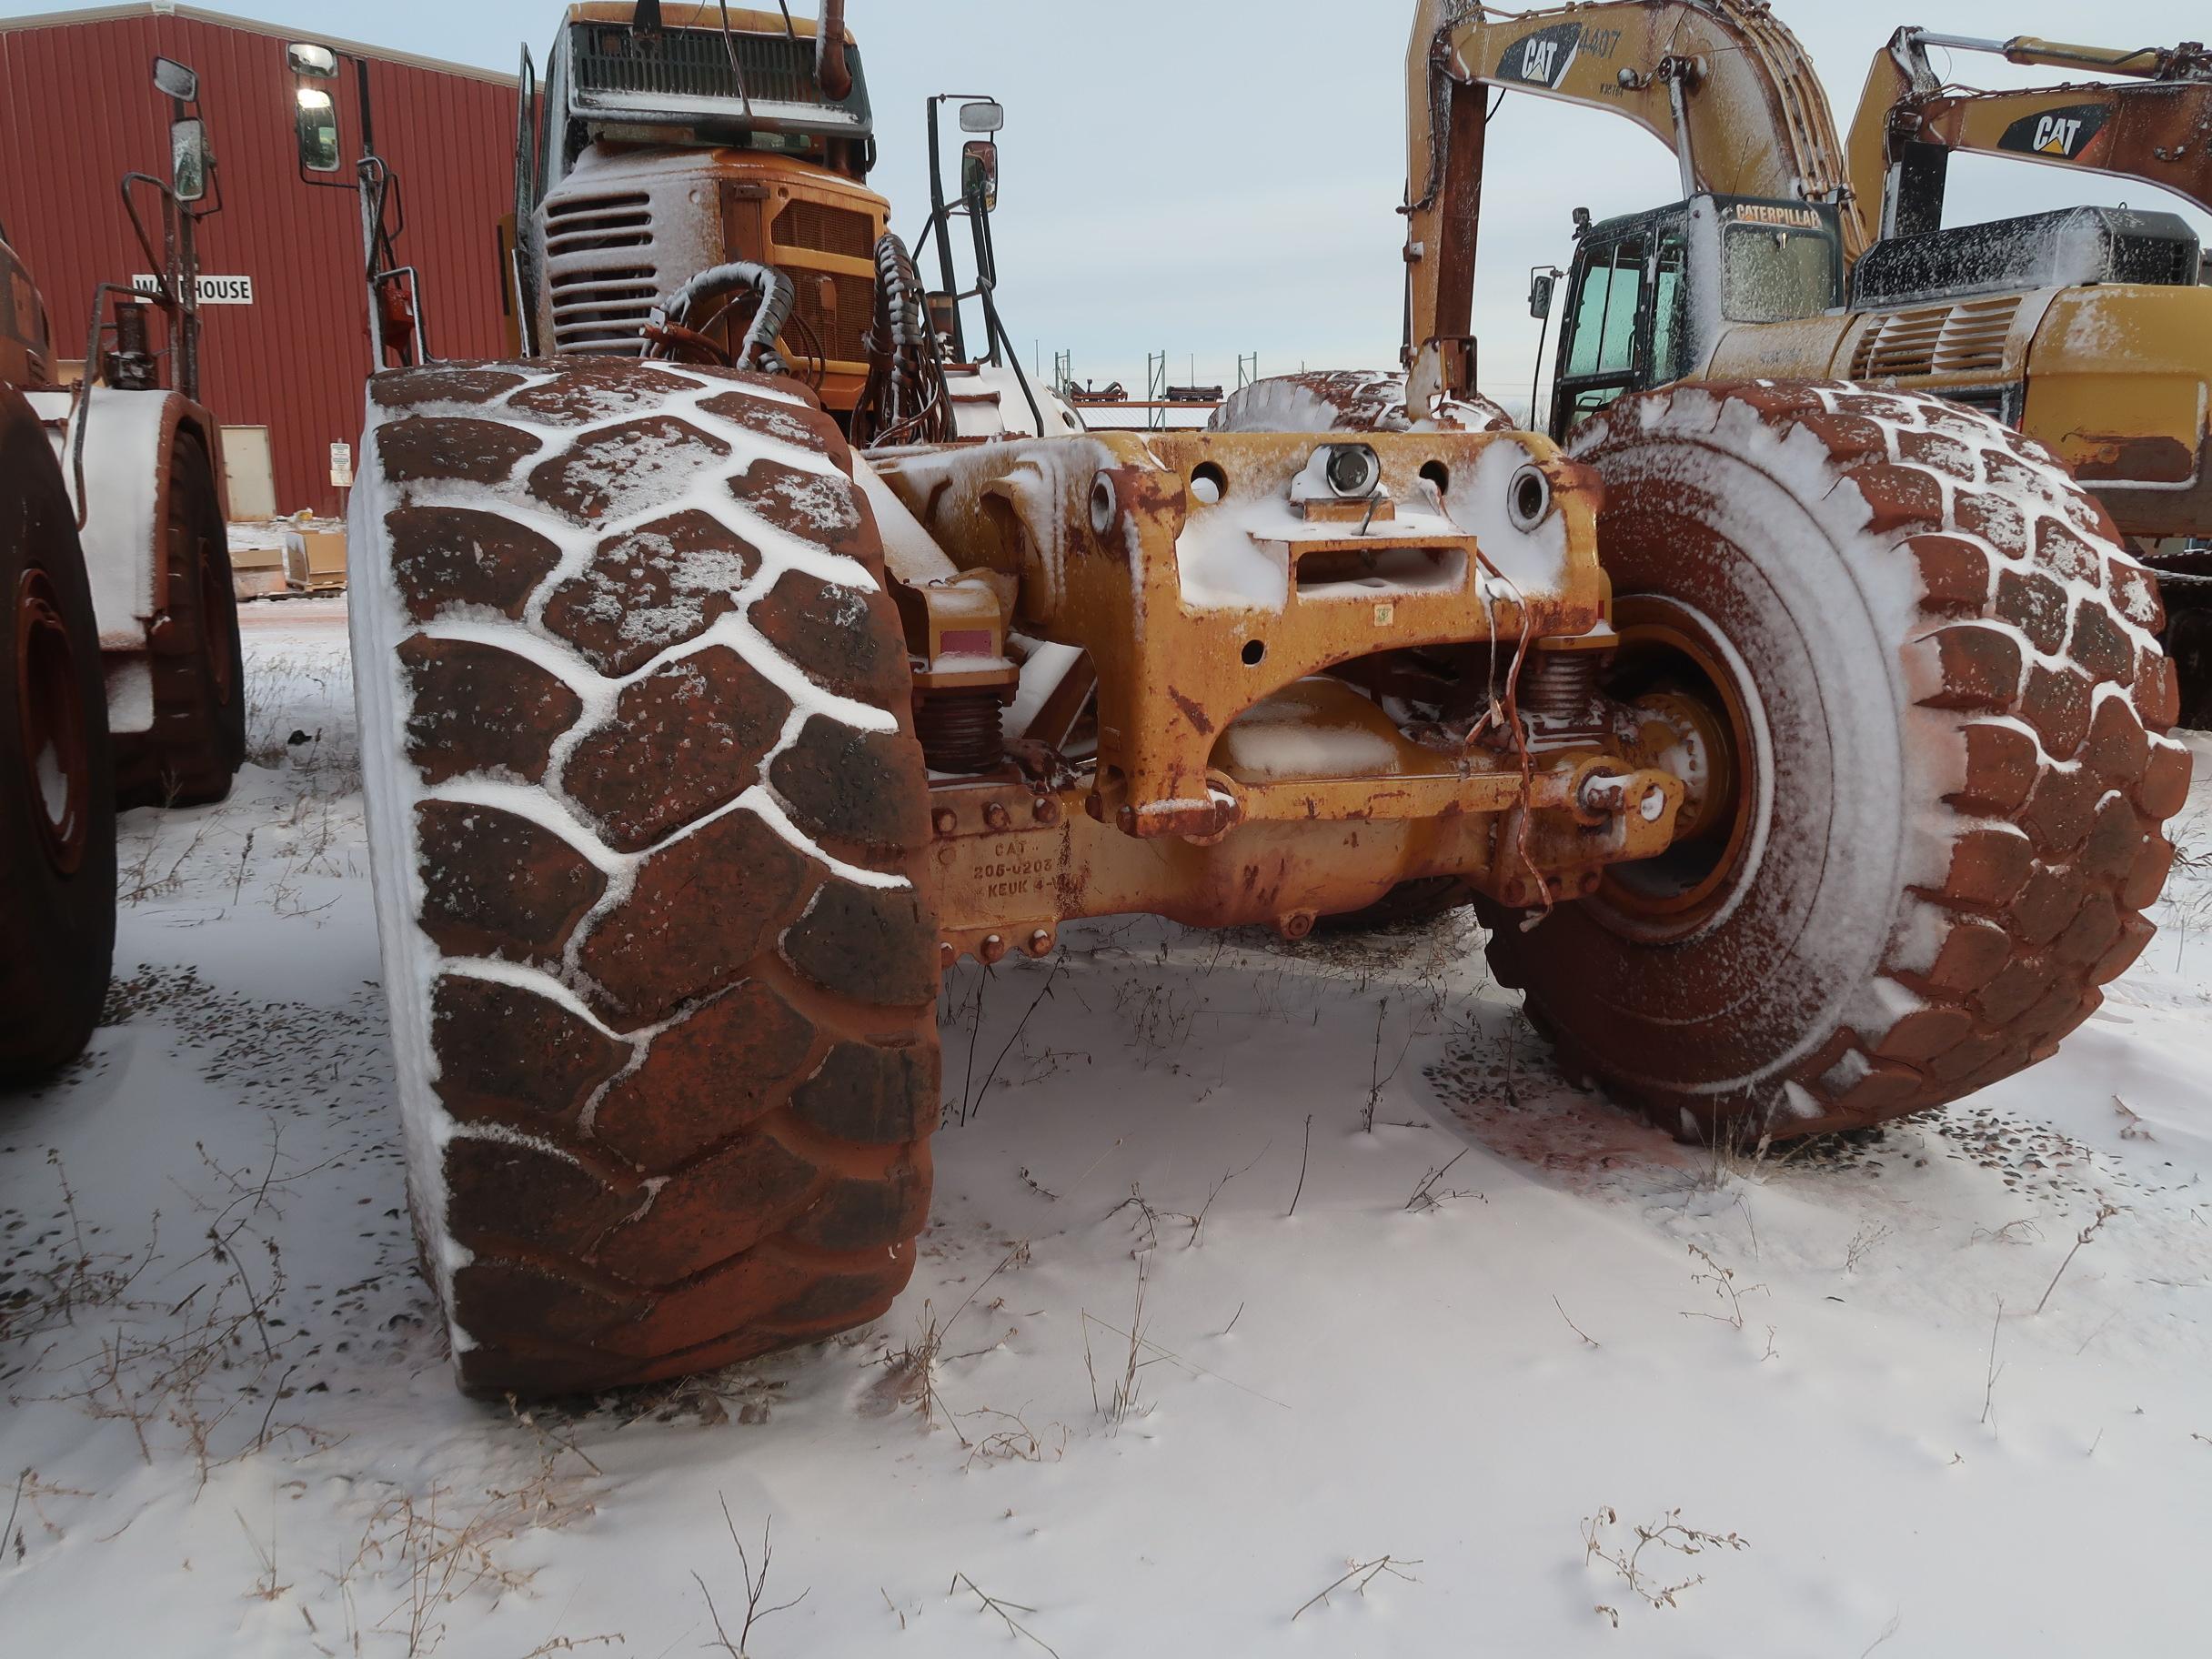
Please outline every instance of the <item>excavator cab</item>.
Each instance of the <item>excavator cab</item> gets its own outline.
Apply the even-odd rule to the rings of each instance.
[[[1582,233],[1567,282],[1568,309],[1559,345],[1548,429],[1560,441],[1624,393],[1651,389],[1687,377],[1703,362],[1721,330],[1733,324],[1791,321],[1838,308],[1844,304],[1845,280],[1840,215],[1834,206],[1702,195],[1661,209],[1605,221]]]

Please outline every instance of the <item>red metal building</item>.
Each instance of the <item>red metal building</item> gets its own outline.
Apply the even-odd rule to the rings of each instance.
[[[299,176],[295,145],[296,79],[286,64],[287,33],[277,27],[159,1],[0,21],[0,219],[49,303],[58,357],[80,358],[95,287],[149,271],[125,216],[117,182],[134,169],[166,177],[168,106],[150,81],[155,56],[166,55],[196,69],[221,185],[223,210],[203,223],[199,252],[205,276],[250,279],[251,301],[204,307],[204,397],[224,426],[268,429],[276,510],[337,514],[342,497],[331,482],[331,445],[358,442],[368,361],[358,206],[350,189],[312,187]],[[407,223],[398,253],[420,269],[430,350],[446,358],[498,356],[505,338],[497,226],[509,210],[518,90],[513,78],[317,36],[306,37],[369,59],[376,140],[400,181]],[[356,153],[357,85],[350,66],[329,88],[340,109],[347,157]],[[236,281],[215,289],[236,298],[246,286]]]

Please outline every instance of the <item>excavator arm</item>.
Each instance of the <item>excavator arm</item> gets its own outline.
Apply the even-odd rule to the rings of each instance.
[[[2196,42],[2170,49],[2109,50],[2022,37],[2003,41],[1949,36],[1910,28],[1899,31],[1873,65],[1849,137],[1848,156],[1855,199],[1878,237],[1924,235],[1941,227],[1949,159],[1956,152],[1994,155],[2140,180],[2176,193],[2212,213],[2212,55]],[[1991,54],[2017,65],[2095,71],[2127,79],[2029,90],[1976,91],[1946,84],[1930,65],[1929,53],[1938,47]]]
[[[1846,194],[1843,150],[1825,92],[1797,38],[1756,0],[1624,0],[1495,17],[1467,0],[1420,0],[1408,59],[1410,354],[1416,393],[1464,392],[1472,386],[1472,288],[1479,224],[1484,137],[1491,89],[1523,92],[1623,115],[1666,144],[1681,162],[1684,192],[1835,203]],[[1864,250],[1849,214],[1845,216],[1848,257]]]

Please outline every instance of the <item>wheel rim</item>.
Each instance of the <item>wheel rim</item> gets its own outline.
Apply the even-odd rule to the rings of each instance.
[[[1660,858],[1609,870],[1592,909],[1610,929],[1646,942],[1662,942],[1694,935],[1729,908],[1744,876],[1762,779],[1755,775],[1755,749],[1746,700],[1750,694],[1711,621],[1686,607],[1657,596],[1633,596],[1617,601],[1615,622],[1622,642],[1608,674],[1607,693],[1643,710],[1654,735],[1644,763],[1676,771],[1694,792],[1685,812],[1686,832]]]
[[[25,791],[49,864],[61,875],[74,874],[82,863],[89,830],[92,761],[77,694],[79,677],[75,652],[59,598],[44,570],[33,568],[23,574],[15,598],[17,695]]]

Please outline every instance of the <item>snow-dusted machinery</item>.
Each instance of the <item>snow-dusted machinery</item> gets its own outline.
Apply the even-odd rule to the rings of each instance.
[[[1946,379],[1946,394],[1986,403],[2048,444],[2100,498],[2157,574],[2169,618],[2165,641],[2181,679],[2184,725],[2212,727],[2212,561],[2199,549],[2212,526],[2212,315],[2202,253],[2186,223],[2174,216],[2089,212],[1946,231],[1943,225],[1950,158],[1962,153],[2147,182],[2212,213],[2212,53],[2195,41],[2167,48],[2109,49],[2027,38],[1975,40],[1905,28],[1876,57],[1847,140],[1855,205],[1881,256],[1857,273],[1853,307],[1879,317],[1847,343],[1855,357],[1895,374],[1926,368]],[[1996,55],[2014,64],[2116,77],[2028,89],[1974,90],[1934,71],[1929,54],[1936,47]],[[1996,369],[1986,347],[2000,319],[2035,343]],[[1953,354],[1946,334],[1983,337],[1984,357]]]
[[[1604,488],[1597,528],[1614,635],[1587,661],[1585,693],[1635,711],[1616,730],[1666,729],[1688,798],[1664,855],[1608,870],[1592,899],[1528,930],[1491,893],[1475,899],[1493,928],[1491,960],[1575,1071],[1688,1133],[1789,1133],[1866,1124],[1942,1104],[2045,1058],[2143,949],[2173,851],[2162,827],[2187,798],[2190,754],[2166,735],[2180,706],[2157,588],[2107,508],[1998,403],[1966,407],[1955,385],[1876,354],[1873,386],[1823,378],[1858,363],[1836,338],[1885,340],[1898,317],[1832,313],[1847,253],[1863,276],[1883,258],[1845,215],[1840,146],[1812,66],[1767,6],[1744,0],[1640,0],[1494,17],[1449,0],[1421,0],[1408,60],[1408,377],[1308,376],[1252,388],[1220,412],[1217,429],[1272,423],[1286,407],[1341,430],[1403,427],[1442,399],[1473,397],[1472,289],[1485,143],[1493,95],[1512,89],[1613,110],[1671,143],[1683,163],[1684,204],[1581,232],[1552,433]],[[2076,332],[2036,347],[2046,385],[2090,392],[2119,420],[2143,339]],[[1937,313],[1936,354],[1946,369],[1976,358],[1997,377],[2040,337],[1993,300],[1986,336],[1971,305]],[[2197,316],[2212,294],[2168,287],[2122,295]],[[2090,260],[2128,251],[2091,230]],[[1455,890],[1428,887],[1398,901],[1447,902]],[[2193,367],[2207,355],[2183,338],[2167,344]],[[2037,317],[2070,297],[2038,294]]]
[[[106,991],[114,930],[116,807],[192,803],[222,799],[244,754],[242,679],[221,493],[219,425],[197,401],[198,333],[193,229],[208,205],[214,173],[191,70],[159,59],[155,82],[173,106],[171,177],[135,174],[123,185],[135,231],[160,278],[154,296],[105,284],[96,298],[82,382],[61,387],[45,302],[0,232],[0,595],[9,606],[0,638],[0,1078],[30,1073],[74,1057],[90,1035]],[[165,389],[151,312],[163,312],[175,389]],[[137,206],[149,192],[159,199],[159,247]]]
[[[356,650],[376,880],[417,1221],[469,1390],[548,1393],[643,1382],[824,1336],[880,1313],[907,1280],[929,1202],[942,970],[1051,952],[1071,920],[1153,912],[1198,927],[1270,924],[1290,938],[1409,893],[1479,896],[1540,1010],[1553,961],[1579,959],[1607,1013],[1651,1058],[1590,1067],[1685,1135],[1785,1138],[1915,1111],[2030,1062],[2082,1017],[2146,940],[2176,754],[2135,713],[2164,694],[2141,573],[2061,468],[1983,418],[1913,397],[1752,388],[1662,401],[1578,463],[1441,375],[1412,405],[1346,378],[1274,387],[1272,430],[963,437],[944,417],[940,334],[923,322],[903,250],[880,242],[858,378],[832,401],[789,372],[793,277],[729,246],[801,181],[856,161],[867,116],[858,58],[769,14],[591,5],[573,10],[548,81],[547,220],[589,226],[548,238],[542,357],[402,368],[374,378],[354,514]],[[1946,532],[1939,449],[1999,468],[2030,529],[2092,571],[2063,593],[2106,619],[2127,664],[2080,688],[2090,748],[2063,769],[2041,765],[2015,635],[1949,616],[1962,591],[1920,582],[1980,554]],[[631,283],[617,333],[558,297]],[[2032,719],[2070,706],[2066,688],[2033,693]]]
[[[2212,62],[2199,46],[2116,53],[2032,40],[1976,41],[1901,29],[1877,55],[1847,138],[1840,138],[1825,91],[1793,33],[1757,0],[1632,0],[1525,15],[1451,14],[1443,0],[1428,0],[1417,21],[1413,158],[1445,177],[1466,175],[1465,160],[1438,148],[1445,86],[1532,94],[1622,116],[1669,144],[1681,163],[1684,200],[1654,211],[1578,226],[1550,403],[1539,418],[1561,442],[1623,393],[1693,381],[1831,380],[1923,392],[1978,408],[2039,442],[2092,491],[2137,552],[2212,528],[2212,290],[2201,286],[2197,236],[2176,214],[2082,209],[1945,229],[1946,176],[1952,155],[1975,152],[2143,179],[2204,204],[2212,200]],[[2180,671],[2185,725],[2212,722],[2212,608],[2189,558],[2155,555],[2173,622],[2164,639]],[[1975,93],[1936,75],[1927,60],[1932,47],[1990,51],[2021,63],[2075,66],[2126,78],[2056,89]],[[1533,308],[1548,318],[1554,283],[1540,277]],[[1445,210],[1472,224],[1475,202]]]

